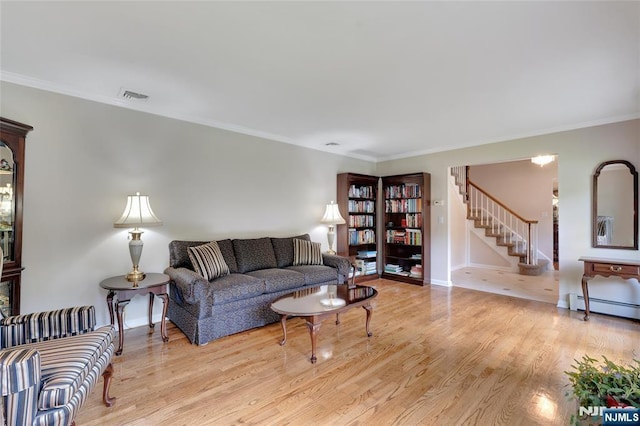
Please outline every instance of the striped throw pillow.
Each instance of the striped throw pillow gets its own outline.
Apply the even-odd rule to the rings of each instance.
[[[294,238],[293,241],[294,255],[293,266],[308,265],[322,265],[323,263],[320,243],[313,242]]]
[[[207,280],[230,274],[229,268],[225,261],[217,242],[213,241],[203,245],[188,248],[188,254],[195,271]]]

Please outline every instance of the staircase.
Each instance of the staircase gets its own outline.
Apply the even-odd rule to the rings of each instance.
[[[547,269],[549,262],[538,258],[537,239],[537,227],[538,221],[524,219],[504,204],[469,180],[468,175],[468,166],[453,167],[451,173],[467,208],[466,219],[473,222],[473,227],[485,236],[495,241],[495,246],[506,248],[508,256],[517,259],[517,268],[520,274],[532,276],[540,275]]]

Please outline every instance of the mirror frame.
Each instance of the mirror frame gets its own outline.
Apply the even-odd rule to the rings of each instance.
[[[625,160],[614,160],[601,163],[597,168],[593,176],[592,201],[592,247],[597,248],[603,248],[629,250],[638,250],[638,173],[633,164]],[[614,164],[620,164],[628,167],[633,179],[633,206],[634,212],[633,217],[634,241],[633,246],[624,246],[606,245],[598,244],[597,240],[598,194],[598,178],[602,169],[606,166]]]

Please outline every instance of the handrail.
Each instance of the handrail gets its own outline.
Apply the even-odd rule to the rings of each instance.
[[[526,223],[536,224],[539,222],[536,220],[529,220],[524,218],[493,196],[469,179],[468,180],[468,185],[474,187],[481,192],[488,198],[522,221]]]
[[[492,236],[500,239],[503,243],[512,245],[514,252],[519,254],[522,262],[531,265],[537,265],[538,261],[537,255],[538,249],[537,220],[525,219],[502,202],[474,183],[469,178],[469,166],[464,166],[452,167],[451,172],[456,180],[456,184],[460,189],[467,207],[467,217],[479,222],[481,226],[490,231]],[[519,249],[525,249],[520,255]]]

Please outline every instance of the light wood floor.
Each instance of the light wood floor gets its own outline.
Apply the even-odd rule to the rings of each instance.
[[[575,359],[587,354],[596,357],[604,355],[616,361],[629,361],[640,354],[640,323],[596,314],[587,322],[581,321],[582,313],[557,308],[552,304],[515,298],[461,288],[421,287],[379,279],[370,283],[378,289],[371,325],[374,336],[367,339],[364,328],[365,312],[361,309],[346,312],[337,327],[331,319],[323,322],[318,341],[318,363],[310,364],[310,337],[302,319],[289,319],[287,346],[280,347],[281,331],[279,323],[220,339],[201,347],[191,345],[178,329],[169,323],[170,342],[163,344],[158,331],[142,327],[126,331],[124,353],[114,360],[114,379],[111,394],[119,399],[111,409],[101,405],[101,380],[76,418],[78,425],[229,425],[234,424],[285,425],[566,425],[577,404],[565,397],[567,381],[564,373]]]

